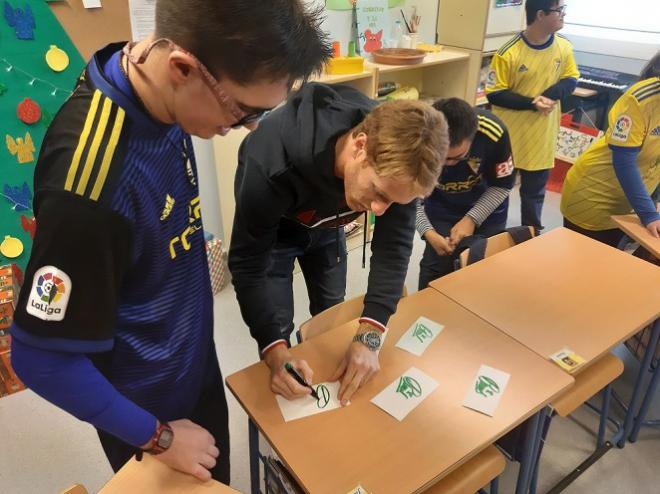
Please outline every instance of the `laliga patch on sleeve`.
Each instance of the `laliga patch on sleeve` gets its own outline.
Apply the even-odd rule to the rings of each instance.
[[[507,161],[500,163],[496,165],[496,177],[499,178],[509,176],[513,173],[514,167],[512,157],[510,156]]]
[[[35,273],[26,309],[27,313],[44,321],[61,321],[64,319],[72,288],[72,283],[70,277],[63,271],[53,266],[44,266]]]
[[[622,142],[627,142],[633,123],[633,121],[631,117],[625,114],[621,114],[617,120],[614,125],[610,139]]]
[[[490,69],[487,75],[487,80],[486,82],[487,86],[491,87],[495,86],[496,82],[496,72],[494,69]]]

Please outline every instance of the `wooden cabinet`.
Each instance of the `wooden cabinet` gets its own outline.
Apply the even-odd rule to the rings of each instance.
[[[470,103],[483,104],[487,103],[484,96],[476,97],[479,88],[484,82],[491,56],[496,51],[509,39],[515,34],[525,29],[526,23],[524,5],[511,6],[495,8],[495,0],[440,0],[439,6],[437,31],[439,44],[464,49],[470,53],[470,65],[466,82],[467,86],[472,88],[473,96],[464,98]]]

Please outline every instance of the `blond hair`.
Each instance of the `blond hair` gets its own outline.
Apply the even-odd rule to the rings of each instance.
[[[437,183],[445,161],[449,145],[449,136],[447,124],[444,115],[425,102],[408,100],[400,100],[386,102],[376,107],[353,131],[353,137],[365,132],[367,138],[367,159],[380,177],[408,177],[414,180],[417,189],[425,196],[430,194]]]

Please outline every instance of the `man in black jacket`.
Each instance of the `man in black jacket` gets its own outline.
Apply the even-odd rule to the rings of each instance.
[[[290,399],[310,394],[310,389],[297,384],[283,368],[290,361],[309,384],[313,373],[305,361],[294,359],[287,348],[293,325],[292,276],[294,261],[298,257],[307,284],[312,315],[343,301],[346,281],[346,249],[342,226],[370,210],[376,215],[368,288],[357,334],[331,380],[341,379],[339,398],[345,405],[354,392],[378,370],[378,351],[382,333],[401,296],[410,256],[415,228],[415,199],[429,194],[437,182],[448,147],[448,134],[444,116],[429,105],[415,101],[390,102],[379,105],[353,88],[312,83],[305,86],[281,108],[273,112],[245,140],[241,146],[235,184],[236,207],[229,259],[229,264],[242,314],[258,344],[262,356],[271,369],[271,390]]]

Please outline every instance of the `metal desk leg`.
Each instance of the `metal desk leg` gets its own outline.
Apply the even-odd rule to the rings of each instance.
[[[603,401],[599,425],[597,440],[597,449],[603,446],[605,442],[604,438],[605,438],[606,427],[609,414],[610,403],[612,391],[612,384],[610,383],[604,388],[602,392],[603,396]]]
[[[660,362],[656,368],[655,368],[652,379],[647,390],[646,395],[643,401],[633,427],[629,440],[630,442],[634,442],[637,440],[639,432],[644,423],[645,418],[652,401],[660,379]]]
[[[545,407],[529,419],[529,423],[527,427],[523,455],[521,459],[515,494],[528,494],[531,480],[535,466],[535,455],[538,450],[540,428],[539,424],[543,422],[547,413],[547,407]]]
[[[248,419],[249,435],[249,452],[250,470],[251,494],[261,494],[260,487],[260,469],[259,434],[256,426],[249,417]]]
[[[489,494],[499,494],[499,477],[497,477],[491,481],[490,485]]]
[[[628,407],[623,426],[622,434],[617,443],[618,448],[623,448],[627,439],[631,432],[633,425],[637,403],[642,387],[645,375],[651,364],[660,335],[660,320],[655,320],[651,337],[645,353],[641,363],[635,386]]]

